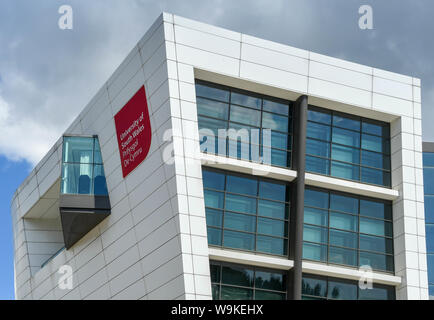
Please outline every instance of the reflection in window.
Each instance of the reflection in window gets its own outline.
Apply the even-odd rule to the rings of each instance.
[[[365,198],[346,194],[324,191],[317,189],[306,188],[305,193],[303,247],[303,259],[312,260],[355,267],[369,265],[375,270],[393,272],[393,239],[391,206],[390,202]]]
[[[82,137],[65,136],[63,140],[62,173],[61,194],[85,194],[106,195],[108,194],[102,161],[100,148],[98,138],[94,137]]]
[[[208,230],[208,241],[210,245],[253,251],[283,256],[287,255],[288,249],[289,187],[284,183],[266,179],[260,179],[249,176],[234,174],[203,168],[203,177],[206,218]]]
[[[306,157],[306,171],[337,177],[343,179],[360,181],[366,183],[390,187],[390,133],[389,124],[337,112],[309,106],[308,115]]]
[[[214,262],[210,262],[210,268],[212,287],[212,295],[214,300],[282,300],[286,299],[286,273],[275,270],[266,269]]]
[[[354,281],[320,276],[304,274],[302,281],[302,299],[305,300],[395,300],[395,287],[390,286],[374,284],[372,289],[364,289],[359,288],[358,281]]]
[[[286,167],[291,167],[292,131],[292,106],[291,102],[232,88],[222,86],[202,81],[196,81],[196,95],[199,129],[207,129],[214,133],[214,137],[204,135],[201,139],[201,151],[246,160],[259,162],[260,157],[264,157],[264,163],[267,163],[266,155],[271,155],[271,165]],[[247,136],[218,137],[218,129],[246,130]],[[271,145],[265,139],[264,129],[271,129]]]

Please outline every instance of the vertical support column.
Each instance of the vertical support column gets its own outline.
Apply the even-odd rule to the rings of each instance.
[[[292,200],[290,222],[290,258],[294,260],[294,265],[289,274],[288,298],[295,300],[301,300],[302,280],[302,256],[303,234],[304,210],[305,169],[306,138],[307,120],[308,98],[305,94],[298,98],[294,106],[294,142],[293,167],[297,172],[297,178],[293,185],[292,194],[293,192]]]

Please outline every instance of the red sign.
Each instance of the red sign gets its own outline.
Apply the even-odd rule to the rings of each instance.
[[[120,111],[114,116],[117,137],[120,154],[123,177],[124,178],[142,162],[146,157],[150,148],[152,135],[146,95],[144,86],[142,86]]]

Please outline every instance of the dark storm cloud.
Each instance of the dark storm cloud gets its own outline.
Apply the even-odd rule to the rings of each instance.
[[[388,70],[421,78],[422,86],[424,138],[434,140],[434,130],[427,119],[434,119],[434,67],[433,56],[434,42],[429,39],[434,30],[434,23],[431,18],[434,7],[432,0],[406,1],[307,0],[203,1],[77,0],[62,1],[52,0],[39,1],[5,0],[0,3],[0,72],[2,79],[0,86],[0,137],[15,136],[15,144],[11,144],[11,139],[0,138],[0,153],[12,159],[25,159],[35,164],[95,93],[162,11],[170,12],[197,20],[301,48]],[[74,11],[74,30],[60,30],[57,25],[59,15],[57,11],[62,4],[70,4]],[[358,8],[364,4],[371,4],[374,15],[374,30],[360,30],[358,26]],[[30,128],[34,133],[31,138],[26,134]]]

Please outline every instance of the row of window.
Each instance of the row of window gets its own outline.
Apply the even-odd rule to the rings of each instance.
[[[197,82],[196,87],[198,118],[198,123],[201,136],[201,151],[209,153],[233,157],[241,159],[258,161],[260,157],[264,159],[264,163],[285,167],[290,167],[291,163],[292,131],[292,108],[289,102],[265,97],[251,93],[247,94],[241,91],[233,89],[228,89],[201,82]],[[218,132],[219,129],[233,129],[238,133],[228,137]],[[209,133],[203,129],[211,130],[213,137]],[[268,160],[265,155],[269,155]]]
[[[306,259],[358,267],[358,266],[369,265],[372,269],[376,270],[393,272],[393,245],[392,210],[390,202],[376,200],[334,192],[326,191],[317,189],[307,188],[305,192],[303,246],[303,258]]]
[[[305,188],[303,248],[303,259],[356,267],[368,265],[375,270],[393,272],[393,245],[392,210],[390,202],[312,188]],[[288,184],[269,179],[255,177],[206,168],[202,168],[209,245],[217,246],[284,256],[288,255],[288,238],[290,206],[290,188]]]
[[[214,300],[283,300],[287,298],[287,272],[283,271],[249,266],[210,261],[210,269],[212,288],[212,296]],[[363,289],[359,286],[358,281],[354,281],[320,276],[304,274],[302,280],[302,299],[307,300],[395,300],[395,291],[394,287],[376,284],[369,288]]]
[[[253,178],[244,175],[230,174],[216,170],[203,169],[203,181],[209,244],[218,246],[287,256],[288,250],[289,191],[286,184],[266,179]]]
[[[286,273],[279,271],[252,267],[248,267],[240,265],[234,265],[215,262],[210,262],[210,269],[212,288],[212,296],[214,300],[282,300],[286,299]]]
[[[201,151],[245,160],[256,161],[260,159],[265,163],[283,167],[291,167],[291,159],[293,128],[293,120],[292,102],[274,98],[224,86],[198,81],[196,87],[198,122],[201,135]],[[388,123],[363,118],[315,107],[309,106],[308,114],[306,156],[306,171],[315,173],[372,184],[391,187],[390,163],[390,127]],[[219,129],[245,130],[244,133],[229,135],[219,133]]]
[[[302,281],[302,299],[305,300],[395,300],[395,291],[394,287],[375,284],[370,288],[360,288],[358,281],[346,280],[335,278],[304,274]]]
[[[323,174],[345,179],[355,180],[377,185],[390,186],[390,137],[388,124],[369,121],[362,118],[317,108],[310,107],[308,112],[306,156],[306,170],[312,172]]]

